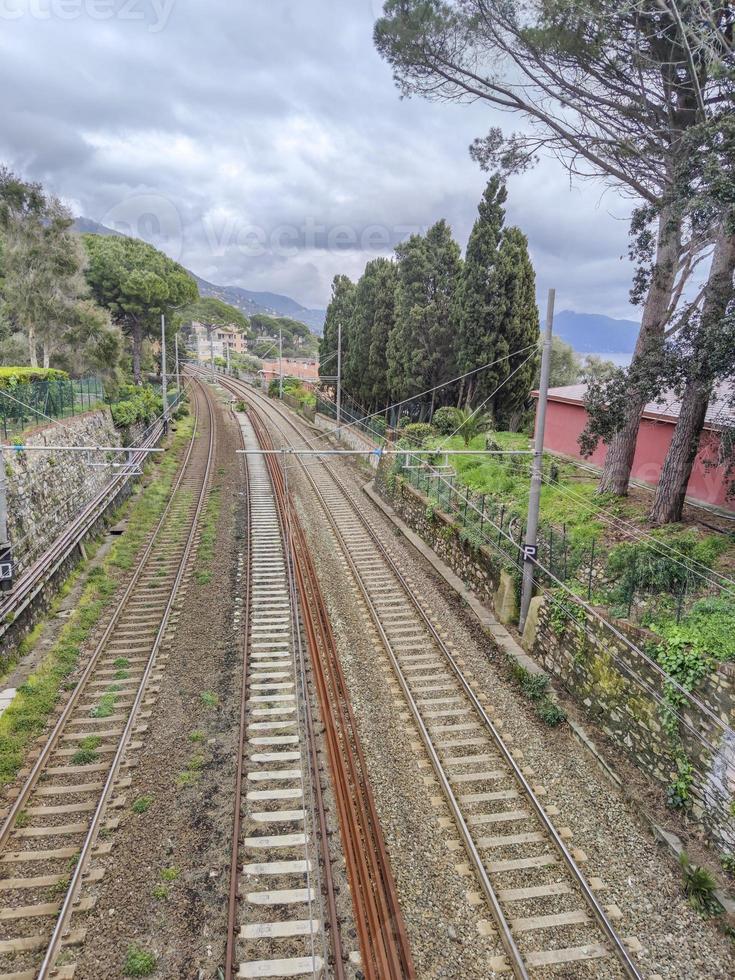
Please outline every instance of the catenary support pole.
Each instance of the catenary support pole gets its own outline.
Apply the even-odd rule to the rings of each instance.
[[[548,296],[547,314],[541,366],[541,377],[537,407],[534,454],[533,458],[526,537],[524,547],[523,577],[519,628],[523,632],[533,594],[535,561],[537,554],[537,537],[540,499],[543,471],[543,453],[551,358],[555,295],[555,290],[550,288]]]
[[[279,398],[283,400],[283,354],[282,333],[282,329],[279,328]]]
[[[12,569],[8,528],[7,493],[7,479],[5,469],[5,459],[2,445],[0,445],[0,562],[4,568],[0,577],[0,585],[4,591],[12,587]]]
[[[342,372],[342,326],[341,319],[338,325],[337,369],[336,411],[336,435],[338,442],[341,438],[341,402],[342,386],[341,382]]]
[[[181,391],[180,378],[179,350],[178,343],[178,330],[174,336],[175,352],[176,378],[177,396],[180,396]]]
[[[229,374],[231,369],[230,352],[230,347],[229,343],[226,343],[226,359],[227,373]]]
[[[161,314],[161,366],[162,388],[163,418],[164,433],[167,430],[169,422],[169,408],[168,403],[167,380],[166,349],[165,320],[165,315]]]
[[[212,381],[215,382],[216,378],[215,362],[214,353],[214,346],[213,333],[210,327],[209,337],[210,345],[210,362]]]

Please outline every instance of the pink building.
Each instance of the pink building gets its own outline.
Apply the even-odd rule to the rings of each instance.
[[[711,403],[688,488],[688,496],[699,502],[735,511],[735,500],[727,498],[727,479],[723,465],[707,465],[718,462],[722,425],[735,423],[730,402],[733,392],[728,388],[721,388]],[[656,486],[666,454],[671,442],[680,407],[674,394],[667,394],[660,402],[650,403],[645,407],[639,432],[632,473],[633,478],[649,485]],[[587,414],[583,402],[586,385],[581,384],[550,389],[545,436],[545,448],[553,452],[581,459],[578,439],[586,424]],[[600,442],[596,451],[586,462],[602,467],[608,448]]]
[[[316,384],[319,377],[318,361],[314,360],[293,359],[283,358],[282,367],[283,375],[298,378],[304,381]],[[274,359],[263,362],[262,372],[266,386],[272,380],[279,377],[281,370],[279,359]]]

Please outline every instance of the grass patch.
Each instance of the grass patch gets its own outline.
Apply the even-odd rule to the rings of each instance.
[[[132,806],[133,813],[142,814],[149,810],[153,802],[153,797],[149,796],[142,796],[135,800]]]
[[[215,707],[219,704],[219,700],[218,696],[213,692],[209,691],[205,691],[201,693],[201,700],[204,705],[211,708]]]
[[[129,567],[163,510],[184,449],[189,441],[193,422],[188,417],[180,423],[172,444],[172,451],[149,465],[157,470],[156,480],[126,503],[122,509],[129,517],[129,530],[112,547],[102,563],[91,573],[80,598],[77,609],[61,631],[57,641],[40,666],[19,689],[13,701],[0,718],[0,789],[13,780],[22,766],[27,751],[31,744],[43,731],[50,715],[59,701],[61,690],[74,670],[84,646],[116,592],[119,584],[114,569]],[[130,665],[127,659],[121,657],[114,665],[122,670]]]
[[[27,826],[30,822],[30,817],[28,813],[24,810],[19,812],[16,818],[15,823],[15,828],[21,829]]]
[[[169,896],[170,891],[168,887],[162,884],[157,884],[152,890],[152,895],[155,899],[160,900],[166,900]]]
[[[186,788],[193,785],[198,781],[200,775],[197,771],[192,771],[188,769],[178,775],[177,780],[177,785],[181,788]]]
[[[179,868],[175,866],[170,866],[161,870],[160,874],[161,878],[164,882],[172,882],[178,879],[181,873]]]
[[[125,669],[129,667],[130,663],[129,659],[123,657],[119,657],[113,662],[113,666],[118,669]]]
[[[195,577],[197,584],[203,586],[209,584],[213,577],[212,565],[214,561],[218,524],[221,508],[221,495],[220,488],[213,488],[209,495],[201,519],[201,533],[197,557],[198,570]]]
[[[117,699],[115,693],[107,693],[102,695],[98,704],[90,710],[90,716],[94,718],[107,718],[113,715],[115,710]]]
[[[155,955],[147,951],[136,945],[130,945],[128,949],[125,960],[123,969],[124,975],[132,977],[144,977],[152,975],[155,972],[157,963]]]
[[[205,733],[199,730],[194,730],[189,735],[189,740],[194,743],[200,743],[204,741],[205,737]]]

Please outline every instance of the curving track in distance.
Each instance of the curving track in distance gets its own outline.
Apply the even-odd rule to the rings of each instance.
[[[147,542],[125,591],[115,606],[82,675],[3,820],[0,832],[0,980],[67,980],[74,975],[72,947],[84,941],[83,913],[93,907],[94,898],[84,896],[84,883],[99,880],[100,872],[93,867],[94,856],[111,851],[112,843],[104,839],[116,824],[114,812],[126,799],[120,794],[132,781],[125,771],[133,766],[160,677],[167,654],[160,651],[198,539],[199,521],[209,488],[216,441],[216,413],[207,387],[195,384],[195,429],[162,515]],[[55,965],[63,950],[65,963]]]
[[[532,772],[523,765],[521,752],[513,752],[500,730],[502,725],[463,673],[461,661],[444,641],[417,594],[364,515],[364,503],[345,485],[332,465],[302,466],[355,578],[392,666],[441,789],[454,825],[506,953],[492,966],[499,971],[509,970],[520,979],[555,973],[568,977],[641,977],[627,947],[635,948],[635,940],[623,940],[612,923],[622,916],[616,906],[604,906],[597,895],[603,886],[599,880],[587,880],[580,867],[586,856],[569,845],[570,831],[555,826],[556,810],[541,803],[542,789],[534,786]],[[316,448],[286,412],[248,385],[221,377],[220,382],[239,397],[246,394],[253,417],[266,419],[284,447]]]

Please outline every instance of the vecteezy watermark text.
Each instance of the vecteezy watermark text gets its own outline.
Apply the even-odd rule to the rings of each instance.
[[[85,18],[99,22],[115,20],[144,23],[149,33],[158,33],[166,27],[176,0],[0,0],[0,20],[15,21],[25,18],[42,21],[58,20],[63,21],[73,21]]]

